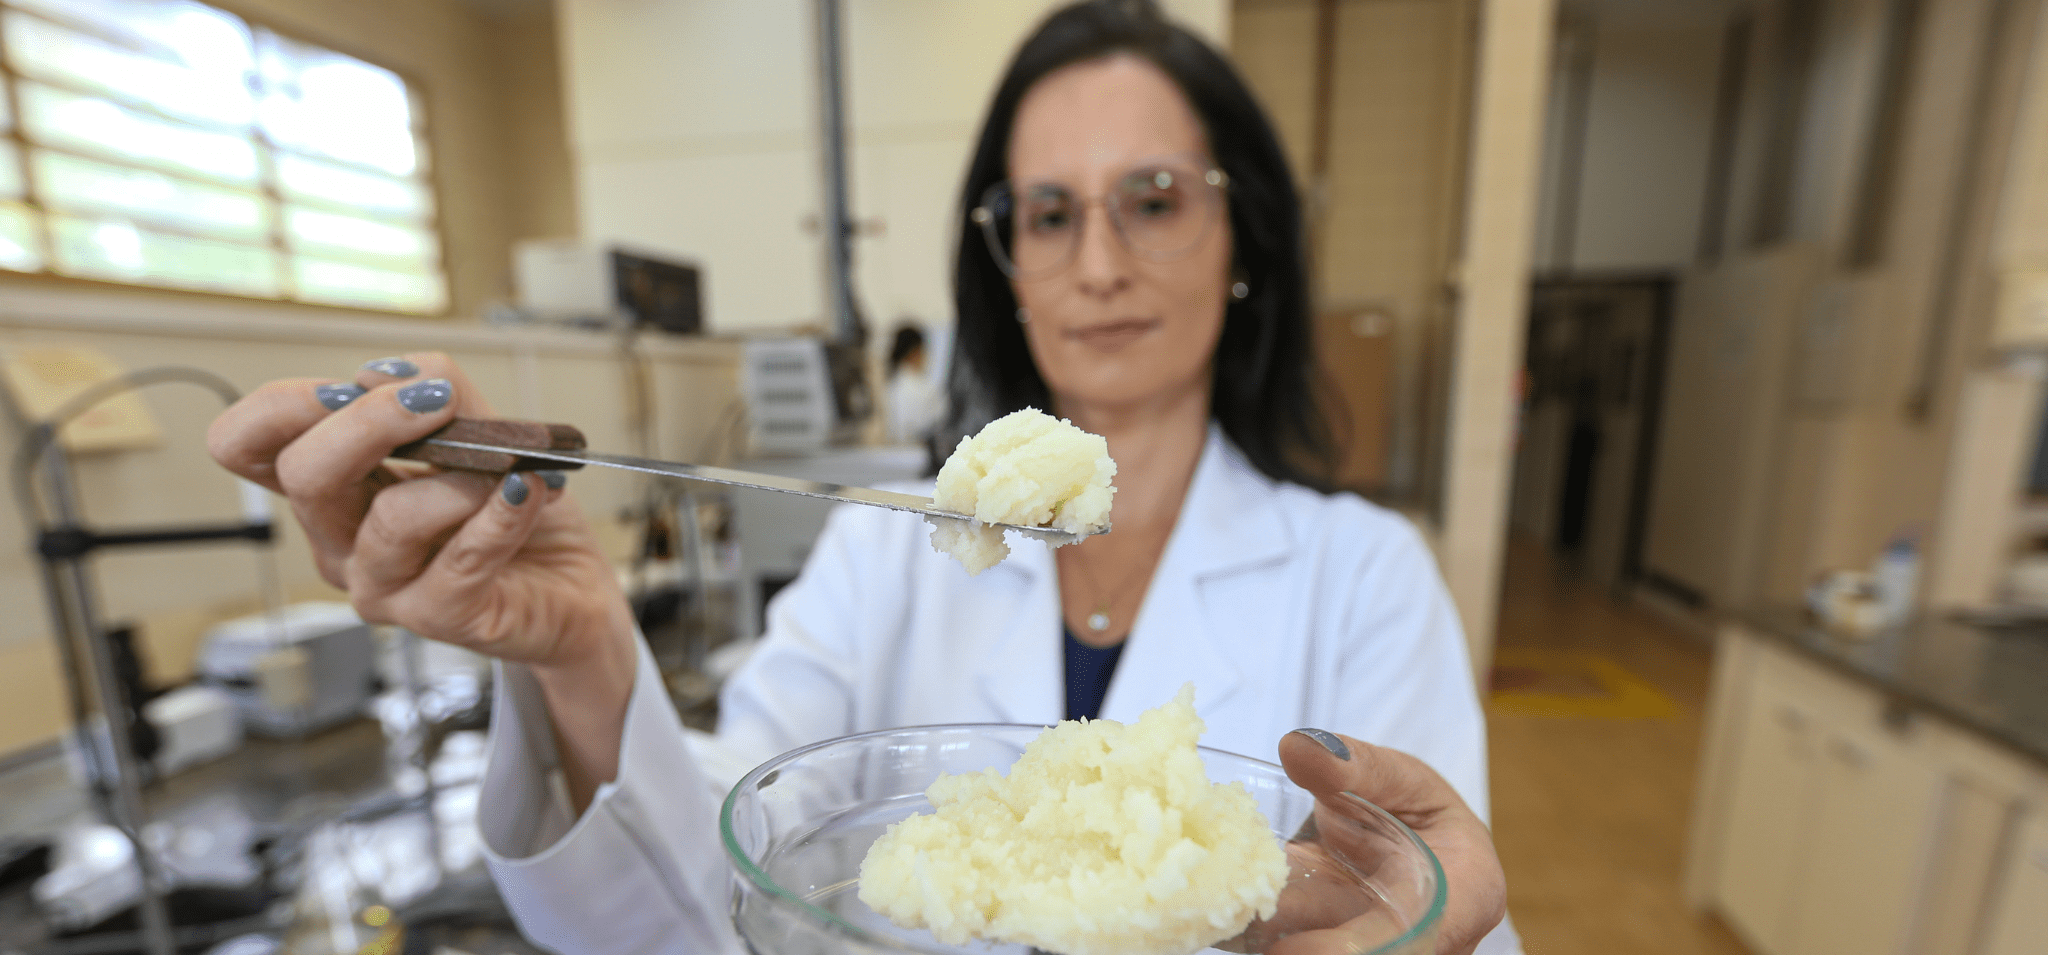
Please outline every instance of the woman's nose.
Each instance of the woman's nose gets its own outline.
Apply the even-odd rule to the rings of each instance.
[[[1083,217],[1074,266],[1075,279],[1082,293],[1106,298],[1129,286],[1129,256],[1118,239],[1106,203],[1099,203]]]

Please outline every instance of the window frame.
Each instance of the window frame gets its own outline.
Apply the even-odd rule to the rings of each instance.
[[[418,319],[442,319],[456,316],[458,297],[452,262],[458,256],[450,242],[442,152],[437,141],[431,86],[412,73],[356,48],[301,29],[283,27],[232,2],[195,0],[243,23],[253,36],[265,30],[285,40],[345,56],[389,72],[402,81],[415,116],[412,126],[426,168],[405,179],[425,189],[430,208],[416,228],[435,242],[434,272],[442,283],[442,304],[432,312],[299,299],[295,261],[302,257],[375,268],[370,260],[296,249],[288,233],[292,206],[387,222],[374,213],[325,202],[287,197],[280,184],[277,158],[286,155],[393,178],[388,172],[278,144],[258,121],[242,128],[226,127],[167,113],[145,103],[67,83],[22,75],[6,51],[7,24],[0,20],[0,77],[11,122],[1,137],[16,149],[24,194],[19,203],[33,211],[44,266],[35,272],[0,268],[0,282],[32,283],[60,287],[109,289],[244,303]],[[265,201],[273,215],[259,246],[277,255],[280,266],[278,294],[264,295],[88,277],[57,270],[53,216],[76,214],[48,206],[33,154],[39,150],[86,161],[142,170],[198,185],[245,191]],[[76,96],[91,97],[149,118],[202,130],[247,135],[257,151],[258,181],[249,185],[234,185],[196,173],[176,171],[124,158],[115,158],[33,140],[24,129],[22,84],[27,82]],[[92,23],[55,16],[0,0],[0,9],[101,40],[105,35]],[[170,237],[208,241],[234,241],[184,228],[172,222],[133,215],[135,224]]]

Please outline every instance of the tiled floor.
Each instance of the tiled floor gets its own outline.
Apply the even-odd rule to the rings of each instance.
[[[1708,647],[1637,609],[1617,605],[1558,565],[1539,547],[1519,542],[1510,547],[1504,581],[1495,694],[1488,703],[1495,839],[1508,877],[1510,910],[1530,954],[1597,953],[1604,955],[1747,955],[1746,950],[1717,918],[1698,916],[1682,902],[1679,881],[1710,667]]]

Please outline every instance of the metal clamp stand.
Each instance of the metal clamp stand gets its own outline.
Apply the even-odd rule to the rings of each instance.
[[[75,732],[83,734],[80,747],[94,776],[94,793],[106,818],[130,840],[141,878],[140,922],[149,955],[174,955],[176,948],[166,902],[168,887],[160,868],[141,838],[148,814],[141,795],[142,777],[130,735],[129,712],[104,633],[87,561],[98,548],[241,540],[267,544],[274,539],[269,522],[101,531],[85,528],[68,459],[54,435],[65,422],[114,394],[162,382],[185,381],[209,388],[231,405],[240,395],[225,379],[196,369],[160,368],[128,374],[89,389],[30,430],[15,459],[15,489],[25,525],[36,528],[35,542],[63,664],[68,671]],[[112,766],[103,766],[97,746],[90,738],[89,712],[96,708],[106,722]],[[34,490],[34,476],[40,462],[54,523],[44,524]]]

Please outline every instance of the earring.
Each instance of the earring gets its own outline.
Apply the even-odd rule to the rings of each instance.
[[[1027,324],[1030,320],[1030,315],[1028,309],[1020,306],[1016,311],[1016,319],[1019,324]]]
[[[1230,289],[1230,293],[1233,299],[1241,301],[1248,297],[1250,290],[1247,282],[1241,279],[1233,282]]]

